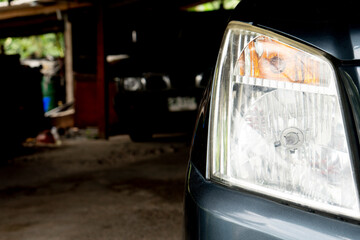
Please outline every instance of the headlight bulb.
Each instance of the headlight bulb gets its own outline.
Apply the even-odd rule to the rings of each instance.
[[[304,142],[304,136],[303,132],[299,129],[295,127],[289,127],[282,131],[280,139],[281,145],[287,149],[290,150],[291,153],[294,153],[296,149],[302,146]]]

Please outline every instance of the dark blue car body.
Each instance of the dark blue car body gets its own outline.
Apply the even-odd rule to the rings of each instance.
[[[185,226],[184,235],[185,239],[242,239],[246,240],[305,239],[360,239],[360,221],[308,208],[238,188],[233,188],[221,185],[206,178],[207,149],[211,92],[212,85],[211,81],[201,104],[191,150],[186,183],[184,209],[185,207]],[[242,0],[236,9],[231,20],[244,22],[274,32],[323,51],[331,60],[336,69],[336,73],[340,81],[340,88],[345,116],[345,126],[348,130],[356,174],[355,178],[359,186],[359,175],[360,101],[359,89],[360,85],[360,20],[359,16],[360,10],[356,1],[295,1]]]

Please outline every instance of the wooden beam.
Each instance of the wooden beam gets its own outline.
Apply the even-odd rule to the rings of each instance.
[[[0,21],[0,38],[13,37],[22,37],[42,34],[50,32],[64,32],[64,26],[63,22],[58,20],[55,13],[50,15],[42,15],[41,17],[35,16],[23,18],[13,19],[6,20]]]
[[[54,13],[57,11],[65,11],[78,8],[90,7],[93,4],[89,3],[67,2],[58,2],[58,3],[48,6],[36,5],[34,6],[27,4],[12,6],[0,8],[0,20],[5,20],[15,18],[32,16],[39,15],[45,15]]]

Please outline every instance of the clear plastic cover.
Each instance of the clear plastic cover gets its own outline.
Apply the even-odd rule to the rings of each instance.
[[[306,206],[337,214],[359,218],[359,200],[354,175],[340,103],[336,87],[336,79],[333,68],[329,61],[315,51],[278,35],[245,24],[233,22],[229,26],[225,34],[216,69],[211,107],[209,149],[209,177],[213,180],[243,188]]]

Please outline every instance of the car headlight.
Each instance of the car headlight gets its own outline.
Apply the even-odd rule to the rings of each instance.
[[[136,91],[143,90],[146,84],[145,79],[138,77],[128,77],[123,79],[123,86],[124,90],[131,91]]]
[[[346,131],[344,126],[343,113],[339,96],[336,75],[332,64],[320,51],[266,30],[245,23],[231,22],[226,30],[218,59],[214,80],[211,105],[208,153],[208,168],[207,177],[220,183],[241,188],[318,210],[359,219],[360,217],[358,191]]]

